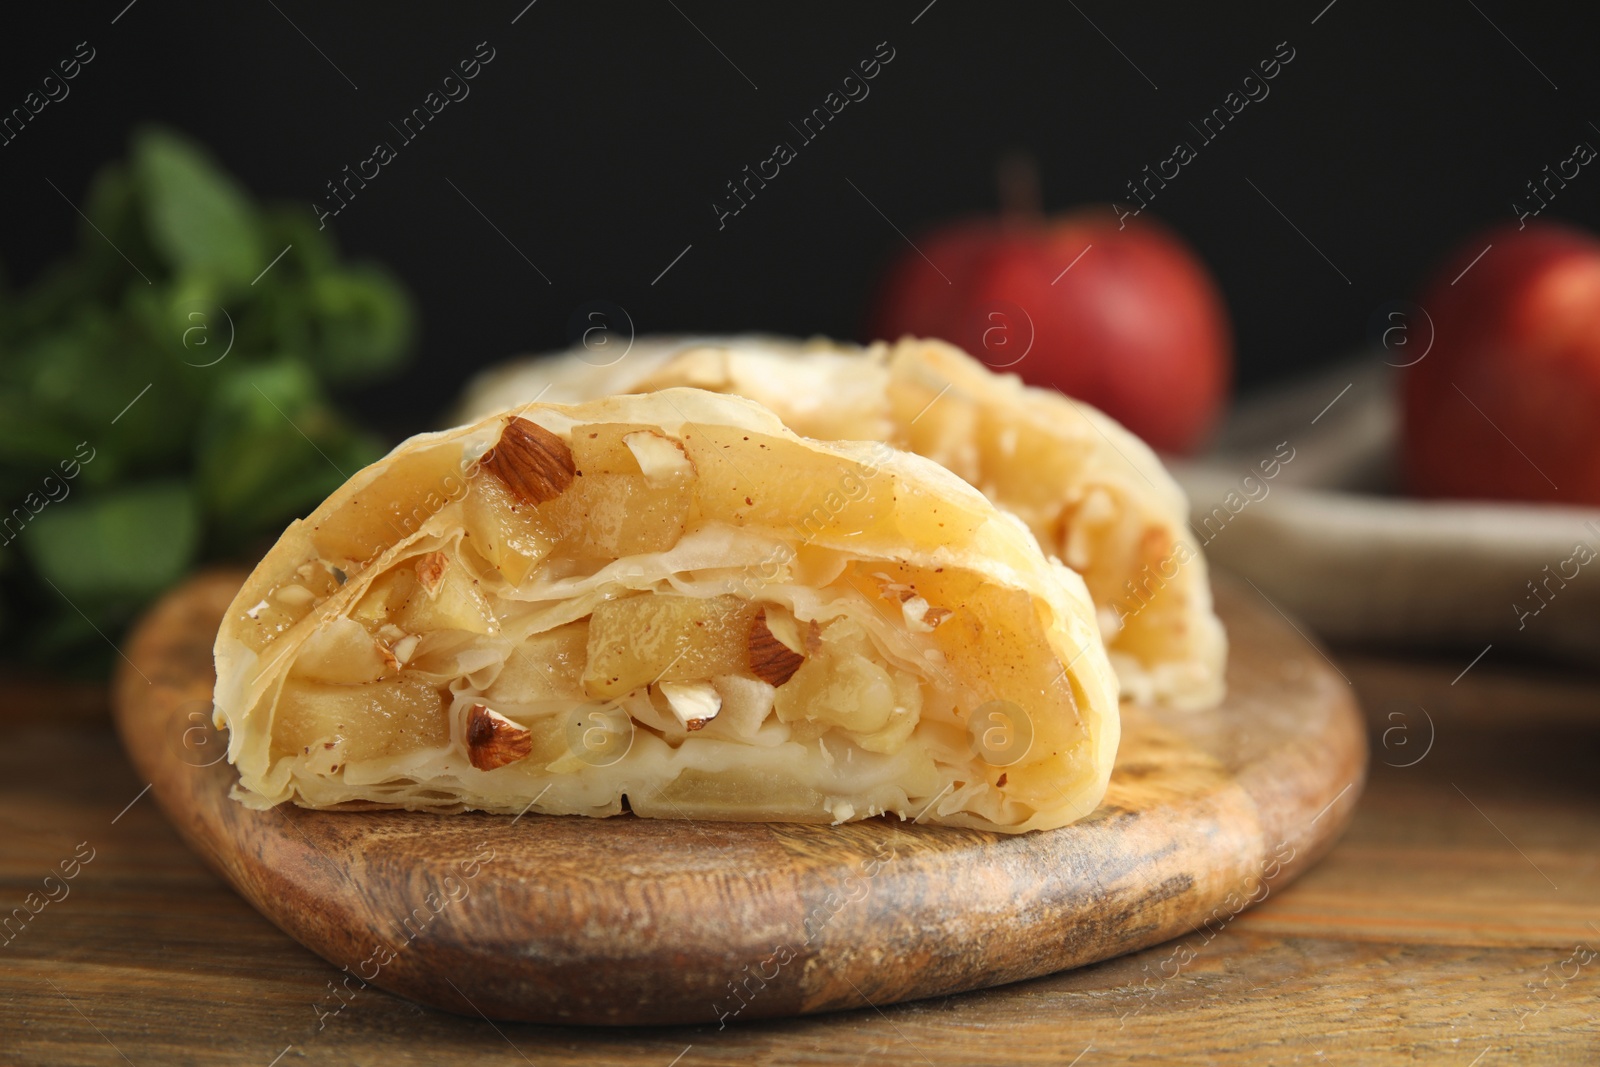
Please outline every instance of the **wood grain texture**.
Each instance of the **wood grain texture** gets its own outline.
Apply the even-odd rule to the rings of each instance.
[[[314,1007],[342,973],[277,930],[196,857],[153,804],[111,732],[104,689],[0,675],[0,906],[8,915],[82,841],[97,850],[62,901],[50,904],[16,938],[0,942],[0,1063],[32,1067],[177,1064],[527,1067],[715,1065],[1016,1064],[1091,1067],[1115,1063],[1274,1064],[1574,1064],[1600,1062],[1600,969],[1586,967],[1569,984],[1553,977],[1579,941],[1600,949],[1600,799],[1593,770],[1600,759],[1600,677],[1507,662],[1494,651],[1452,686],[1470,655],[1430,661],[1335,655],[1360,694],[1373,754],[1369,781],[1350,828],[1330,853],[1291,887],[1241,915],[1207,943],[1196,932],[1112,961],[975,993],[803,1017],[717,1025],[607,1029],[502,1023],[422,1007],[373,988],[358,991],[341,1013],[319,1021]],[[1417,708],[1427,707],[1436,729],[1428,756],[1411,764],[1429,734]],[[1186,945],[1198,956],[1173,976],[1170,961]]]
[[[1025,979],[1117,956],[1200,927],[1220,931],[1245,907],[1286,884],[1327,849],[1354,809],[1365,770],[1366,740],[1348,686],[1321,655],[1268,609],[1229,592],[1222,603],[1235,645],[1228,702],[1205,714],[1127,710],[1118,762],[1106,800],[1087,820],[1051,833],[1008,836],[877,819],[838,827],[565,817],[313,812],[289,806],[257,813],[227,798],[234,775],[205,724],[211,685],[210,641],[239,576],[201,577],[166,599],[134,634],[115,689],[118,723],[132,760],[186,840],[274,923],[352,975],[326,1002],[330,1012],[365,981],[424,1003],[497,1019],[639,1025],[763,1018],[930,997]]]

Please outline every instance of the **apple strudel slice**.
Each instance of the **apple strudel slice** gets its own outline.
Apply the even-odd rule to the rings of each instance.
[[[1011,832],[1057,827],[1090,813],[1104,793],[1119,735],[1116,683],[1082,579],[1044,556],[1026,527],[938,465],[879,443],[824,443],[795,436],[770,411],[744,398],[677,388],[569,405],[534,404],[405,442],[290,527],[246,581],[217,634],[216,714],[240,777],[234,795],[248,805],[547,813],[836,823],[886,813],[933,823]]]

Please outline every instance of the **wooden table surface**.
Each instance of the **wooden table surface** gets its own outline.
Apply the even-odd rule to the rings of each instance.
[[[1493,651],[1458,680],[1465,656],[1428,661],[1335,655],[1366,708],[1374,745],[1371,779],[1352,828],[1321,865],[1207,939],[1202,933],[1104,964],[1003,988],[903,1005],[744,1025],[614,1030],[505,1025],[424,1009],[368,988],[321,1022],[338,972],[263,920],[188,853],[147,797],[114,739],[101,690],[10,678],[0,685],[0,917],[14,916],[0,939],[0,1064],[504,1064],[906,1064],[1303,1063],[1579,1064],[1600,1062],[1600,679],[1503,661]]]

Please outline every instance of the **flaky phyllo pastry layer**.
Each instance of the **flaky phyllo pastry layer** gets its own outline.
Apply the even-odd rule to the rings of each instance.
[[[1024,386],[1013,374],[998,374],[945,342],[909,340],[863,348],[820,340],[802,343],[760,336],[713,339],[643,339],[628,349],[622,340],[561,355],[514,363],[479,378],[462,401],[462,421],[541,395],[568,402],[614,393],[689,386],[742,395],[767,405],[798,433],[824,439],[879,440],[928,456],[1025,521],[1044,548],[1084,576],[1125,697],[1181,707],[1210,707],[1222,697],[1226,649],[1225,633],[1213,610],[1205,560],[1187,527],[1188,505],[1180,488],[1147,445],[1102,412],[1053,391]]]
[[[794,436],[772,413],[742,398],[682,388],[571,405],[533,404],[443,433],[418,436],[355,476],[305,520],[293,524],[245,583],[218,633],[216,705],[246,804],[611,815],[628,807],[640,816],[839,822],[888,812],[933,823],[1009,831],[1058,827],[1091,812],[1105,790],[1119,735],[1116,685],[1081,578],[1043,555],[1025,526],[933,462],[879,444],[823,443]]]

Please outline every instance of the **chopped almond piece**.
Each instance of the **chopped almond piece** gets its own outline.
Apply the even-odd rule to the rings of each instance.
[[[805,657],[789,648],[775,637],[766,622],[766,612],[763,607],[752,620],[748,642],[751,672],[757,678],[774,686],[781,686],[790,679],[805,661]]]
[[[532,504],[544,504],[559,497],[572,483],[576,475],[576,467],[570,447],[560,437],[531,421],[514,417],[508,422],[496,446],[482,458],[482,466],[501,481],[521,501]]]
[[[469,709],[466,734],[469,758],[473,766],[480,770],[492,770],[528,757],[532,751],[532,739],[530,730],[482,704],[475,704]]]

